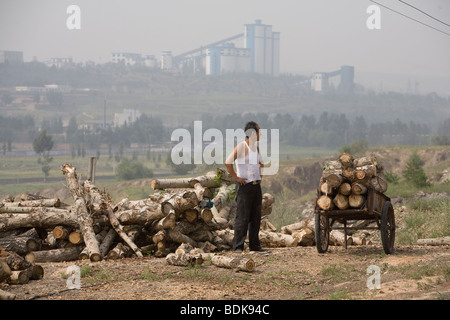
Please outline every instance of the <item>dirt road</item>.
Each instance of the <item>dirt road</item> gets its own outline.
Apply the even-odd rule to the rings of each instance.
[[[424,299],[441,300],[450,298],[450,247],[412,246],[397,246],[394,255],[385,255],[380,245],[372,246],[330,247],[326,254],[318,254],[315,247],[274,248],[268,253],[243,252],[256,262],[256,271],[249,273],[216,267],[205,261],[202,266],[190,267],[181,267],[168,265],[164,258],[146,257],[104,261],[93,263],[82,261],[59,263],[41,263],[45,271],[44,279],[31,281],[23,285],[1,285],[2,289],[16,294],[16,300],[200,300],[336,300],[398,300]],[[67,276],[62,276],[70,265],[79,265],[81,272],[81,288],[68,290],[66,286]],[[379,268],[380,289],[369,289],[367,283],[375,285],[377,273],[366,274],[371,265]],[[234,253],[225,251],[225,255],[237,255]]]

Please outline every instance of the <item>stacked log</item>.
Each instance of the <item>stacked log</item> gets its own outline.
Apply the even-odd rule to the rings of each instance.
[[[377,160],[375,156],[356,158],[347,153],[343,153],[337,159],[326,162],[323,170],[318,189],[319,194],[316,203],[321,210],[335,210],[358,209],[363,208],[366,203],[367,199],[368,188],[372,188],[377,191],[384,193],[387,189],[387,181],[384,175],[384,171],[383,167]]]

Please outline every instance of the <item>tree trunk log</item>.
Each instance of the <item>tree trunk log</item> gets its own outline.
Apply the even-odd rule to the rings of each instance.
[[[76,231],[74,231],[70,233],[68,238],[70,243],[77,245],[83,243],[83,238],[80,232]]]
[[[333,209],[333,202],[331,198],[325,195],[321,195],[317,200],[317,205],[323,210],[329,210]]]
[[[294,237],[290,235],[279,233],[274,232],[260,231],[259,235],[261,243],[267,246],[276,247],[292,247],[297,246],[299,239]]]
[[[25,215],[23,214],[0,214],[0,232],[22,228],[52,228],[59,225],[64,225],[70,227],[78,227],[78,223],[76,213],[69,210],[41,207],[43,208],[36,208],[30,213]]]
[[[336,207],[342,210],[348,209],[349,205],[349,201],[348,197],[344,195],[339,193],[334,197],[333,202]]]
[[[434,238],[418,239],[417,242],[418,245],[430,245],[435,246],[446,245],[450,245],[450,236],[445,236],[447,237]]]
[[[365,202],[365,197],[362,195],[352,194],[348,197],[349,205],[350,207],[355,208],[361,208]]]
[[[213,255],[211,258],[211,263],[216,266],[219,267],[234,269],[247,272],[253,272],[255,269],[255,265],[254,261],[250,258],[240,257],[233,257],[235,258],[225,256],[217,255]]]
[[[339,188],[339,193],[346,196],[350,195],[352,190],[352,185],[347,182],[345,182],[341,184]]]
[[[199,201],[198,201],[196,193],[193,191],[186,191],[181,193],[177,193],[170,196],[170,198],[166,200],[161,203],[161,209],[164,214],[168,214],[173,209],[177,215],[181,215],[181,213],[188,209],[191,209],[197,206]]]
[[[341,232],[337,230],[331,230],[330,233],[330,244],[338,246],[344,246],[345,242],[345,235]],[[351,245],[353,242],[353,241],[352,237],[348,236],[347,239],[347,245]]]
[[[79,255],[82,249],[81,247],[77,246],[75,247],[66,248],[47,250],[37,251],[29,253],[25,256],[25,260],[32,263],[49,262],[55,262],[74,261],[79,259]]]
[[[48,199],[28,200],[16,202],[5,202],[1,203],[0,206],[3,204],[4,207],[60,207],[60,199],[58,198],[54,198],[52,199]]]
[[[0,259],[0,283],[5,280],[6,280],[11,276],[11,272],[12,272],[10,268],[6,262],[2,259]]]
[[[70,229],[67,228],[63,226],[56,226],[53,230],[52,232],[55,239],[66,239],[68,238],[70,233]]]
[[[342,166],[342,168],[348,168],[353,166],[353,160],[354,160],[351,154],[347,153],[342,153],[338,158]]]
[[[100,261],[102,257],[99,249],[99,245],[94,233],[93,226],[93,221],[87,209],[85,201],[83,197],[82,191],[79,186],[75,169],[72,165],[68,164],[64,164],[61,170],[66,177],[67,183],[70,191],[74,199],[76,211],[80,229],[85,243],[89,253],[89,257],[91,261]]]
[[[7,282],[10,284],[25,284],[29,282],[30,278],[30,271],[28,270],[19,270],[15,271],[11,271],[11,275]]]
[[[358,195],[362,195],[367,193],[367,188],[364,184],[357,182],[353,182],[351,188],[352,193]]]

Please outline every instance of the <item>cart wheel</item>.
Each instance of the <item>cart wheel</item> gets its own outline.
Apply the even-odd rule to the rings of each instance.
[[[328,218],[322,215],[316,213],[315,218],[315,239],[317,250],[320,253],[324,253],[327,251],[329,242],[329,233]]]
[[[383,248],[386,254],[390,254],[394,251],[395,231],[395,220],[394,211],[391,203],[388,200],[384,205],[382,210],[381,223],[381,237]]]

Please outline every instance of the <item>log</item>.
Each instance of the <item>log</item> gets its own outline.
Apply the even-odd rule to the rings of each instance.
[[[216,196],[213,198],[214,206],[219,210],[224,207],[228,205],[228,204],[231,200],[232,194],[235,193],[235,185],[227,186],[229,185],[223,184],[219,189]]]
[[[116,231],[112,228],[110,228],[107,233],[100,245],[100,251],[102,255],[102,257],[106,257],[106,256],[109,251],[109,250],[117,235]]]
[[[2,238],[0,240],[0,245],[7,251],[12,251],[17,253],[20,255],[24,255],[31,251],[35,251],[40,249],[42,244],[41,239],[36,236],[20,236]]]
[[[0,283],[7,279],[11,276],[11,272],[12,272],[10,268],[6,262],[2,259],[0,259]]]
[[[25,256],[25,260],[32,263],[49,262],[58,262],[71,261],[78,260],[80,253],[82,249],[79,245],[75,247],[47,250],[37,251],[29,253]]]
[[[14,300],[16,296],[15,294],[5,291],[0,289],[0,300]]]
[[[204,222],[208,222],[212,221],[213,217],[212,209],[207,208],[203,208],[200,213],[200,217]]]
[[[53,230],[52,232],[55,239],[66,239],[68,238],[70,233],[70,229],[67,228],[63,226],[56,226]]]
[[[188,209],[184,212],[184,216],[187,221],[191,223],[193,223],[197,220],[199,213],[198,214],[198,209],[194,208],[190,209]]]
[[[357,182],[353,182],[351,186],[351,192],[354,194],[358,195],[362,195],[367,193],[367,186],[364,185],[364,184]]]
[[[166,215],[162,212],[160,204],[153,206],[149,207],[149,206],[121,211],[116,212],[115,215],[120,223],[126,225],[143,225],[149,222],[162,219]]]
[[[203,258],[202,260],[201,256],[202,255],[198,256],[187,254],[181,254],[169,253],[165,258],[168,264],[172,265],[181,266],[192,266],[198,264],[202,264],[203,262]]]
[[[56,207],[60,207],[61,203],[59,198],[55,198],[51,199],[46,199],[28,200],[16,202],[3,202],[4,207]]]
[[[74,231],[70,233],[68,237],[69,242],[76,245],[83,243],[83,238],[80,232],[76,231]]]
[[[157,221],[153,221],[151,224],[151,228],[156,231],[159,231],[165,229],[170,229],[174,228],[176,221],[176,215],[174,210],[170,210],[172,211],[163,218]]]
[[[356,181],[361,181],[365,183],[368,183],[373,177],[377,175],[376,166],[374,165],[367,165],[363,166],[360,166],[355,168],[355,175]]]
[[[189,254],[191,250],[195,249],[194,248],[191,244],[186,243],[182,243],[175,251],[175,253],[176,255]]]
[[[195,183],[195,184],[193,187],[198,199],[200,201],[204,199],[204,197],[213,198],[213,194],[209,188],[206,188],[199,183]]]
[[[321,195],[317,200],[317,206],[323,210],[329,210],[333,209],[333,202],[331,198],[325,195]]]
[[[41,265],[33,264],[33,265],[28,268],[28,269],[30,276],[30,280],[41,280],[44,276],[44,270],[42,266]]]
[[[67,184],[70,191],[75,202],[75,208],[76,210],[78,223],[85,243],[89,253],[89,257],[91,261],[100,261],[102,258],[99,247],[99,244],[95,236],[95,233],[93,229],[93,221],[87,209],[85,201],[83,197],[82,191],[78,183],[77,177],[76,170],[71,164],[64,164],[61,170],[66,177]]]
[[[430,238],[418,239],[417,242],[418,245],[429,245],[433,246],[450,245],[450,236],[446,236],[444,237],[434,238]]]
[[[32,264],[24,259],[23,257],[16,253],[12,251],[10,251],[7,256],[3,258],[3,261],[7,263],[11,271],[23,270],[29,268]]]
[[[291,235],[295,232],[305,228],[314,228],[314,222],[308,219],[306,219],[292,224],[291,224],[283,226],[280,229],[281,233],[287,234],[291,234]]]
[[[219,255],[213,255],[211,258],[211,264],[216,265],[214,266],[220,267],[234,269],[241,271],[249,272],[253,272],[255,269],[255,265],[254,261],[250,258],[240,257],[230,257]]]
[[[330,244],[338,246],[344,246],[345,244],[345,235],[341,232],[337,230],[331,230],[330,233]],[[351,245],[353,242],[353,241],[352,237],[348,236],[347,239],[347,245]]]
[[[381,168],[379,170],[377,166],[377,175],[370,180],[370,184],[373,188],[379,192],[383,193],[387,191],[388,185],[387,180],[384,174],[384,170],[385,169]]]
[[[338,175],[337,173],[331,173],[326,175],[325,179],[330,186],[332,188],[336,188],[340,186],[344,179],[340,172]]]
[[[365,197],[363,195],[353,194],[353,193],[348,197],[349,205],[350,207],[355,208],[360,208],[364,205],[365,201]]]
[[[358,237],[352,236],[352,245],[366,245],[367,242],[366,238],[360,237]]]
[[[349,201],[348,197],[340,193],[336,195],[333,200],[333,204],[338,208],[342,210],[348,209],[349,207]]]
[[[170,188],[189,188],[190,186],[190,182],[191,178],[175,178],[173,179],[153,179],[151,183],[151,186],[153,190],[162,190]]]
[[[299,239],[290,235],[275,232],[261,231],[260,230],[259,236],[261,244],[263,244],[267,246],[284,247],[293,247],[298,245]]]
[[[319,185],[319,189],[321,193],[325,195],[329,195],[333,194],[333,189],[331,185],[326,180],[324,181],[320,181]]]
[[[137,246],[128,236],[123,230],[123,227],[115,215],[112,207],[109,203],[100,192],[96,186],[92,184],[89,180],[84,182],[84,187],[87,188],[91,198],[91,202],[99,204],[102,209],[106,211],[112,227],[113,227],[116,232],[124,241],[135,253],[139,257],[143,257],[141,250]]]
[[[342,166],[342,168],[348,168],[353,166],[353,160],[354,160],[352,155],[348,153],[342,153],[338,158]]]
[[[347,182],[345,182],[341,184],[338,191],[341,194],[347,196],[351,194],[352,188],[351,184]]]
[[[377,158],[374,156],[368,156],[370,157],[365,157],[355,158],[353,161],[354,168],[355,167],[361,167],[374,165],[375,167],[378,163]]]
[[[191,209],[197,206],[199,201],[198,201],[196,193],[193,191],[184,191],[184,192],[171,195],[169,199],[166,200],[161,203],[161,209],[164,214],[168,214],[173,209],[177,215],[181,215],[181,213],[188,209]]]
[[[11,271],[11,274],[9,280],[8,278],[8,283],[11,284],[25,284],[29,282],[30,278],[30,274],[29,270],[19,270],[15,271]]]
[[[76,212],[69,210],[43,207],[41,208],[36,208],[30,213],[25,215],[23,214],[0,214],[0,232],[12,230],[20,228],[52,228],[61,225],[74,228],[79,226],[78,224]]]
[[[307,227],[297,231],[294,231],[292,234],[293,237],[298,239],[298,245],[305,246],[310,246],[314,245],[315,237],[314,231],[308,227]]]

